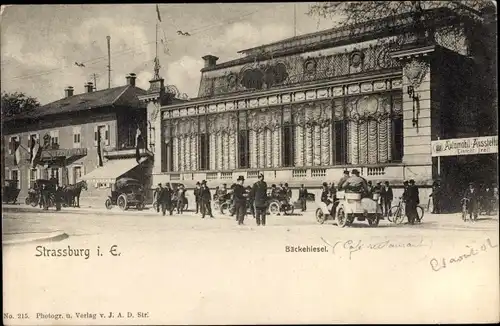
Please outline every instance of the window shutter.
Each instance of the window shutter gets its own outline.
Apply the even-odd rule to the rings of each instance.
[[[108,147],[110,144],[110,138],[109,125],[108,123],[105,127],[105,143]]]
[[[98,136],[98,126],[94,126],[94,146],[97,146]]]

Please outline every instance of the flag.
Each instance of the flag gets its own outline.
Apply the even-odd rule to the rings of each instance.
[[[38,140],[37,141],[32,143],[34,144],[32,149],[30,149],[30,161],[33,168],[37,168],[36,167],[39,163],[41,156],[41,148]]]
[[[103,162],[101,140],[101,130],[98,130],[97,133],[97,156],[98,166],[101,167],[103,166]]]
[[[156,6],[156,10],[158,18],[159,21],[162,22],[159,9],[158,4]]]
[[[138,164],[140,160],[140,144],[141,144],[143,139],[142,134],[139,128],[137,128],[136,133],[136,141],[135,139],[136,145],[136,160]]]
[[[20,142],[16,140],[14,142],[14,165],[18,166],[21,160],[20,146]]]

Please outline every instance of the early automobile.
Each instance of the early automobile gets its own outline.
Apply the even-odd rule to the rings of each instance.
[[[144,188],[141,182],[135,179],[131,178],[122,178],[117,180],[114,186],[114,191],[112,187],[111,194],[105,202],[106,209],[111,209],[114,205],[118,206],[121,210],[126,210],[130,207],[134,207],[139,210],[142,210],[145,206],[145,201]]]
[[[287,196],[283,195],[274,195],[273,197],[272,193],[267,197],[269,198],[268,207],[268,213],[271,215],[280,215],[278,214],[283,213],[286,215],[292,215],[294,211],[294,206],[290,201],[290,200]]]
[[[2,202],[5,203],[10,204],[8,203],[14,204],[16,203],[20,190],[18,187],[18,180],[5,180],[2,192]]]
[[[379,222],[383,217],[381,206],[378,202],[379,193],[373,194],[371,198],[366,197],[362,199],[362,194],[358,192],[353,192],[337,191],[337,200],[334,202],[331,201],[319,203],[316,212],[316,219],[318,223],[322,224],[327,220],[336,220],[339,227],[343,227],[351,225],[356,219],[359,221],[363,221],[367,220],[370,226],[378,226]]]
[[[57,187],[57,180],[53,179],[48,180],[46,179],[36,179],[34,183],[33,187],[28,190],[28,195],[25,200],[25,204],[35,207],[40,204],[41,192],[44,186],[48,194],[48,207],[55,206],[55,199]]]

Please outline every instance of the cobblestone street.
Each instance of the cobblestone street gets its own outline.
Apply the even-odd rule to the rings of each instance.
[[[5,293],[26,293],[31,295],[5,297],[5,311],[21,311],[51,313],[66,313],[53,307],[66,307],[69,312],[150,311],[149,323],[237,323],[252,317],[255,322],[272,323],[301,322],[316,323],[346,320],[362,322],[448,322],[471,320],[478,314],[494,320],[497,306],[493,301],[477,305],[478,297],[498,298],[498,288],[485,283],[498,275],[498,216],[484,217],[475,223],[463,223],[458,214],[426,215],[421,225],[395,225],[383,220],[376,229],[360,222],[351,227],[339,228],[331,221],[319,226],[315,221],[312,209],[303,215],[270,217],[266,227],[257,227],[252,217],[246,219],[246,226],[239,227],[229,216],[202,219],[190,212],[182,216],[162,216],[151,211],[85,210],[44,211],[25,207],[7,207],[4,211],[4,233],[63,231],[70,237],[59,242],[4,246],[4,265],[9,266],[4,272]],[[89,257],[38,257],[37,245],[51,249],[89,249]],[[324,249],[328,252],[289,252],[308,246]],[[98,323],[98,320],[82,320],[82,324]],[[449,312],[446,319],[434,319],[443,315],[443,310]],[[82,306],[82,298],[99,298],[87,301]],[[404,296],[406,301],[396,300]]]

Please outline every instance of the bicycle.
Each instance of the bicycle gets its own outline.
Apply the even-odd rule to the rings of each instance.
[[[462,219],[465,223],[467,221],[467,217],[469,214],[469,205],[470,199],[468,198],[462,198],[461,201],[462,209],[461,213],[462,217]],[[475,213],[474,211],[471,218],[468,219],[471,221],[476,221],[478,216],[478,213],[476,209]]]
[[[406,215],[405,208],[404,201],[401,196],[398,204],[392,207],[391,208],[389,212],[388,220],[396,224],[400,224],[403,222]],[[417,223],[421,223],[424,216],[424,210],[422,206],[418,205],[417,206]]]

